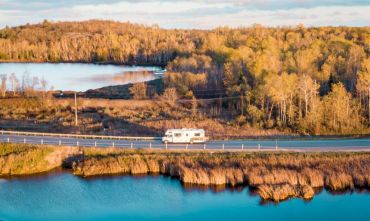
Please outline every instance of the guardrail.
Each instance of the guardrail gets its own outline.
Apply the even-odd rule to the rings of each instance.
[[[141,137],[121,136],[115,136],[97,135],[93,135],[73,134],[64,134],[50,133],[32,132],[12,131],[0,130],[0,134],[18,135],[33,136],[39,136],[60,137],[70,138],[89,139],[99,139],[120,140],[161,140],[161,137]]]
[[[248,146],[243,144],[239,145],[235,145],[215,144],[207,145],[206,143],[202,144],[165,144],[154,142],[147,141],[139,142],[129,142],[122,140],[101,140],[101,141],[85,139],[69,139],[53,137],[22,137],[0,136],[0,143],[18,143],[27,144],[42,145],[65,146],[88,147],[111,147],[131,149],[135,148],[137,149],[144,148],[148,149],[185,150],[222,150],[226,151],[235,150],[279,150],[278,146],[263,146],[263,147],[259,144],[256,146]]]
[[[370,150],[370,145],[368,144],[364,145],[336,147],[336,148],[324,146],[288,146],[290,147],[283,146],[279,146],[277,140],[273,143],[266,144],[258,143],[250,143],[246,141],[234,143],[222,142],[199,144],[163,144],[158,141],[159,137],[135,137],[113,136],[88,135],[68,134],[41,133],[33,132],[7,131],[0,129],[0,143],[21,143],[28,144],[47,145],[66,146],[89,147],[106,147],[129,148],[167,149],[173,149],[194,150],[198,149],[209,150],[223,150],[227,151],[232,150],[253,150],[257,151],[262,150],[316,150],[324,149],[341,150],[353,150],[357,149],[362,150]]]
[[[17,143],[39,145],[67,146],[86,147],[112,147],[130,149],[139,149],[143,148],[148,149],[185,150],[206,150],[215,151],[213,150],[232,151],[236,150],[241,151],[280,151],[291,150],[308,151],[325,150],[329,151],[334,150],[370,150],[370,145],[362,146],[340,147],[335,148],[322,146],[313,146],[307,147],[297,146],[281,147],[276,144],[274,145],[258,144],[249,144],[245,142],[239,144],[217,143],[191,144],[163,144],[157,141],[145,140],[136,141],[132,140],[122,140],[94,139],[84,139],[60,137],[24,136],[14,136],[8,135],[7,137],[5,133],[0,138],[0,143]],[[15,133],[11,133],[12,135],[16,135]],[[38,135],[41,133],[34,133]]]

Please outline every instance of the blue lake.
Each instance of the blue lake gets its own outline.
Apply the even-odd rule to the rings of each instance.
[[[178,180],[160,176],[147,176],[141,177],[121,176],[87,179],[76,177],[69,173],[58,172],[50,174],[24,178],[0,179],[0,220],[270,220],[295,220],[311,221],[316,220],[368,220],[370,216],[370,193],[348,193],[341,195],[332,195],[325,191],[316,196],[312,201],[306,202],[300,199],[293,199],[277,204],[270,203],[265,205],[260,205],[260,198],[251,194],[248,188],[215,192],[211,190],[190,189],[184,188]]]
[[[116,65],[82,64],[84,63],[0,63],[0,75],[6,75],[9,77],[13,72],[18,79],[20,85],[22,83],[22,79],[26,78],[31,82],[35,76],[40,80],[43,78],[48,82],[48,88],[52,87],[56,90],[68,90],[85,91],[89,89],[94,89],[106,86],[142,82],[152,80],[158,78],[164,71],[159,67],[124,66]],[[10,88],[10,82],[8,79],[8,88]],[[36,87],[40,87],[40,83]]]

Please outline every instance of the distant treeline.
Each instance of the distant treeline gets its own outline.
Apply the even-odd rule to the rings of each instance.
[[[46,21],[36,25],[27,25],[0,30],[0,61],[78,62],[101,62],[125,64],[154,65],[166,66],[167,72],[163,80],[165,88],[175,88],[180,98],[192,100],[206,98],[212,99],[207,104],[207,114],[229,120],[240,125],[248,124],[254,127],[267,128],[288,128],[301,133],[319,134],[334,133],[367,133],[370,121],[370,28],[334,27],[306,28],[302,26],[278,28],[266,28],[258,25],[248,28],[231,29],[226,27],[209,30],[168,30],[157,27],[107,21],[92,21],[82,22],[65,22],[53,23]]]
[[[5,28],[0,31],[0,59],[13,61],[60,62],[101,62],[148,65],[165,65],[176,56],[176,53],[185,53],[192,52],[194,48],[190,31],[169,31],[153,27],[148,27],[126,23],[99,21],[51,23],[45,20],[42,24],[36,25],[28,25],[11,28]]]

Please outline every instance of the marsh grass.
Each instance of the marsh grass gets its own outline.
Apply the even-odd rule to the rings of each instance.
[[[224,152],[220,151],[210,152],[197,151],[151,150],[144,149],[132,150],[113,148],[84,148],[82,153],[75,147],[59,147],[16,144],[0,144],[0,176],[28,175],[48,171],[61,166],[63,162],[69,161],[73,173],[78,176],[85,177],[126,174],[137,175],[158,174],[178,178],[184,185],[201,188],[210,187],[218,191],[227,187],[238,188],[248,186],[264,200],[277,202],[291,198],[296,197],[308,200],[313,198],[315,193],[324,188],[332,192],[336,192],[361,190],[370,188],[370,152],[311,152],[307,153],[297,152]]]
[[[158,173],[178,178],[186,185],[213,186],[220,188],[226,187],[249,186],[256,189],[257,193],[265,200],[279,201],[294,197],[306,199],[312,199],[317,189],[326,188],[331,191],[339,191],[352,190],[356,188],[370,188],[370,153],[361,152],[357,153],[320,153],[266,152],[261,153],[253,152],[216,152],[212,153],[208,152],[192,151],[191,152],[135,150],[89,148],[84,151],[84,160],[75,164],[73,170],[75,175],[86,177],[104,174],[141,174]]]
[[[0,157],[2,157],[6,156],[10,154],[18,154],[22,152],[25,152],[30,151],[35,148],[36,148],[35,146],[25,145],[19,144],[21,145],[17,145],[5,143],[0,145]]]

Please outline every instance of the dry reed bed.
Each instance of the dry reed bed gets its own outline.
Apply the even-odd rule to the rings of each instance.
[[[298,153],[288,152],[275,153],[215,152],[182,152],[170,151],[128,150],[91,148],[84,150],[84,159],[73,163],[73,174],[80,176],[92,176],[110,174],[140,174],[157,173],[177,177],[186,184],[228,186],[247,185],[256,189],[261,198],[265,200],[281,201],[293,197],[311,199],[315,193],[315,189],[324,187],[332,191],[340,191],[357,188],[370,188],[370,153],[347,153],[343,152],[333,153]]]

